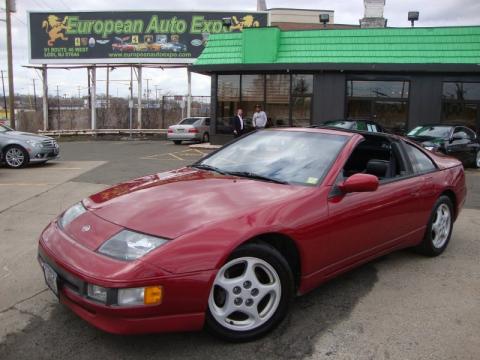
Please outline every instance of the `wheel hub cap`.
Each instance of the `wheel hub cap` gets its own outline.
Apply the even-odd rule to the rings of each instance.
[[[450,232],[451,226],[451,215],[450,208],[445,204],[441,204],[437,209],[432,225],[432,241],[433,245],[437,248],[442,248],[445,244],[448,238]]]
[[[22,165],[25,159],[24,155],[22,151],[16,148],[12,148],[7,151],[7,152],[5,156],[5,159],[8,165],[14,167],[18,167]]]
[[[219,324],[228,329],[239,331],[245,331],[257,328],[270,319],[277,309],[281,298],[281,285],[279,276],[273,267],[262,259],[251,257],[242,257],[228,262],[219,271],[214,281],[209,298],[209,308],[212,315]]]

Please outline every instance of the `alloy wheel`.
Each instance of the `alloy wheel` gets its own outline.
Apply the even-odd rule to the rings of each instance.
[[[8,149],[6,153],[5,154],[5,160],[8,165],[15,168],[21,167],[24,164],[25,160],[25,156],[21,150],[15,147],[11,147],[13,148]]]
[[[480,168],[480,149],[477,153],[476,158],[476,167],[479,168]]]
[[[262,259],[251,257],[241,257],[230,261],[221,268],[217,274],[212,287],[209,298],[209,310],[216,321],[223,327],[236,331],[246,331],[255,329],[266,323],[276,311],[280,302],[282,289],[279,275],[271,265]]]
[[[438,249],[443,247],[448,239],[450,233],[451,225],[451,213],[450,209],[448,205],[443,202],[437,209],[433,220],[432,227],[432,243],[434,247]]]

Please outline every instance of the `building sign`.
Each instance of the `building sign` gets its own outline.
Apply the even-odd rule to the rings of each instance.
[[[243,30],[248,27],[268,26],[268,14],[263,12],[143,12],[63,12],[45,13],[29,12],[30,62],[39,64],[98,63],[191,63],[199,56],[208,40],[209,34]],[[233,20],[230,28],[224,26],[222,20],[227,16]]]

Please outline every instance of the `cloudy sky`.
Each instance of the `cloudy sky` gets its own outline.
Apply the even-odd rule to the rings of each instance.
[[[114,9],[131,10],[252,10],[256,10],[256,0],[204,0],[200,1],[190,0],[143,0],[139,1],[123,0],[17,0],[17,11],[13,16],[13,41],[15,88],[16,93],[29,94],[33,93],[32,79],[40,80],[40,75],[33,70],[21,67],[28,64],[27,23],[27,11],[43,11],[110,10]],[[480,25],[480,0],[387,0],[385,14],[389,26],[410,26],[406,19],[408,10],[420,10],[420,21],[417,26],[435,26]],[[267,0],[267,7],[312,8],[335,10],[335,23],[358,24],[359,18],[363,17],[363,0],[339,0],[335,1],[317,0]],[[55,94],[57,85],[61,95],[78,95],[79,88],[82,95],[87,94],[87,81],[86,70],[58,70],[49,72],[49,92]],[[160,70],[145,69],[143,79],[149,79],[152,90],[156,84],[161,94],[186,94],[186,71],[182,69]],[[127,96],[128,82],[129,70],[117,69],[111,73],[111,79],[118,80],[112,83],[111,95]],[[193,95],[208,95],[210,87],[209,77],[193,74]],[[5,30],[5,22],[0,22],[0,70],[7,70]],[[105,70],[99,70],[97,76],[99,80],[105,79]],[[99,82],[98,93],[104,93],[104,82]],[[4,0],[0,0],[2,14],[0,18],[4,19]],[[37,94],[42,84],[37,80]]]

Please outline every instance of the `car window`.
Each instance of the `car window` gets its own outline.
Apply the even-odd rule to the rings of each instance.
[[[342,173],[338,180],[342,180],[358,173],[364,173],[374,175],[381,181],[387,181],[405,176],[408,173],[400,154],[399,146],[397,142],[393,142],[386,138],[375,136],[365,136],[365,140],[358,144],[345,164]]]
[[[464,139],[473,140],[475,139],[475,133],[469,129],[464,127],[456,127],[454,133],[457,136],[459,136]]]
[[[356,129],[358,130],[365,131],[369,130],[367,128],[367,123],[362,121],[357,121],[356,124]]]
[[[196,123],[196,122],[200,120],[197,118],[187,118],[183,120],[178,124],[183,125],[192,125]]]
[[[411,161],[413,169],[415,173],[423,173],[435,170],[436,168],[433,162],[427,155],[417,148],[409,143],[405,143],[405,147],[410,161]]]
[[[314,186],[320,183],[348,139],[348,136],[304,131],[292,131],[266,130],[248,135],[225,147],[199,163],[200,164],[216,168],[226,173],[239,173],[260,175],[267,178],[299,185]]]
[[[4,132],[11,131],[13,130],[7,126],[0,124],[0,132]]]
[[[337,121],[328,121],[324,123],[324,125],[329,126],[347,129],[351,129],[354,128],[355,124],[353,121],[335,120]]]
[[[418,126],[412,130],[406,135],[416,137],[425,137],[436,138],[449,139],[452,128],[451,126]]]
[[[469,137],[467,133],[465,132],[465,128],[461,127],[456,127],[453,133],[453,134],[456,138],[465,139],[469,139]]]
[[[379,132],[379,131],[376,125],[372,123],[368,123],[367,126],[367,130],[370,132]]]
[[[210,118],[206,118],[208,119],[205,119],[205,124],[206,126],[210,126]]]

